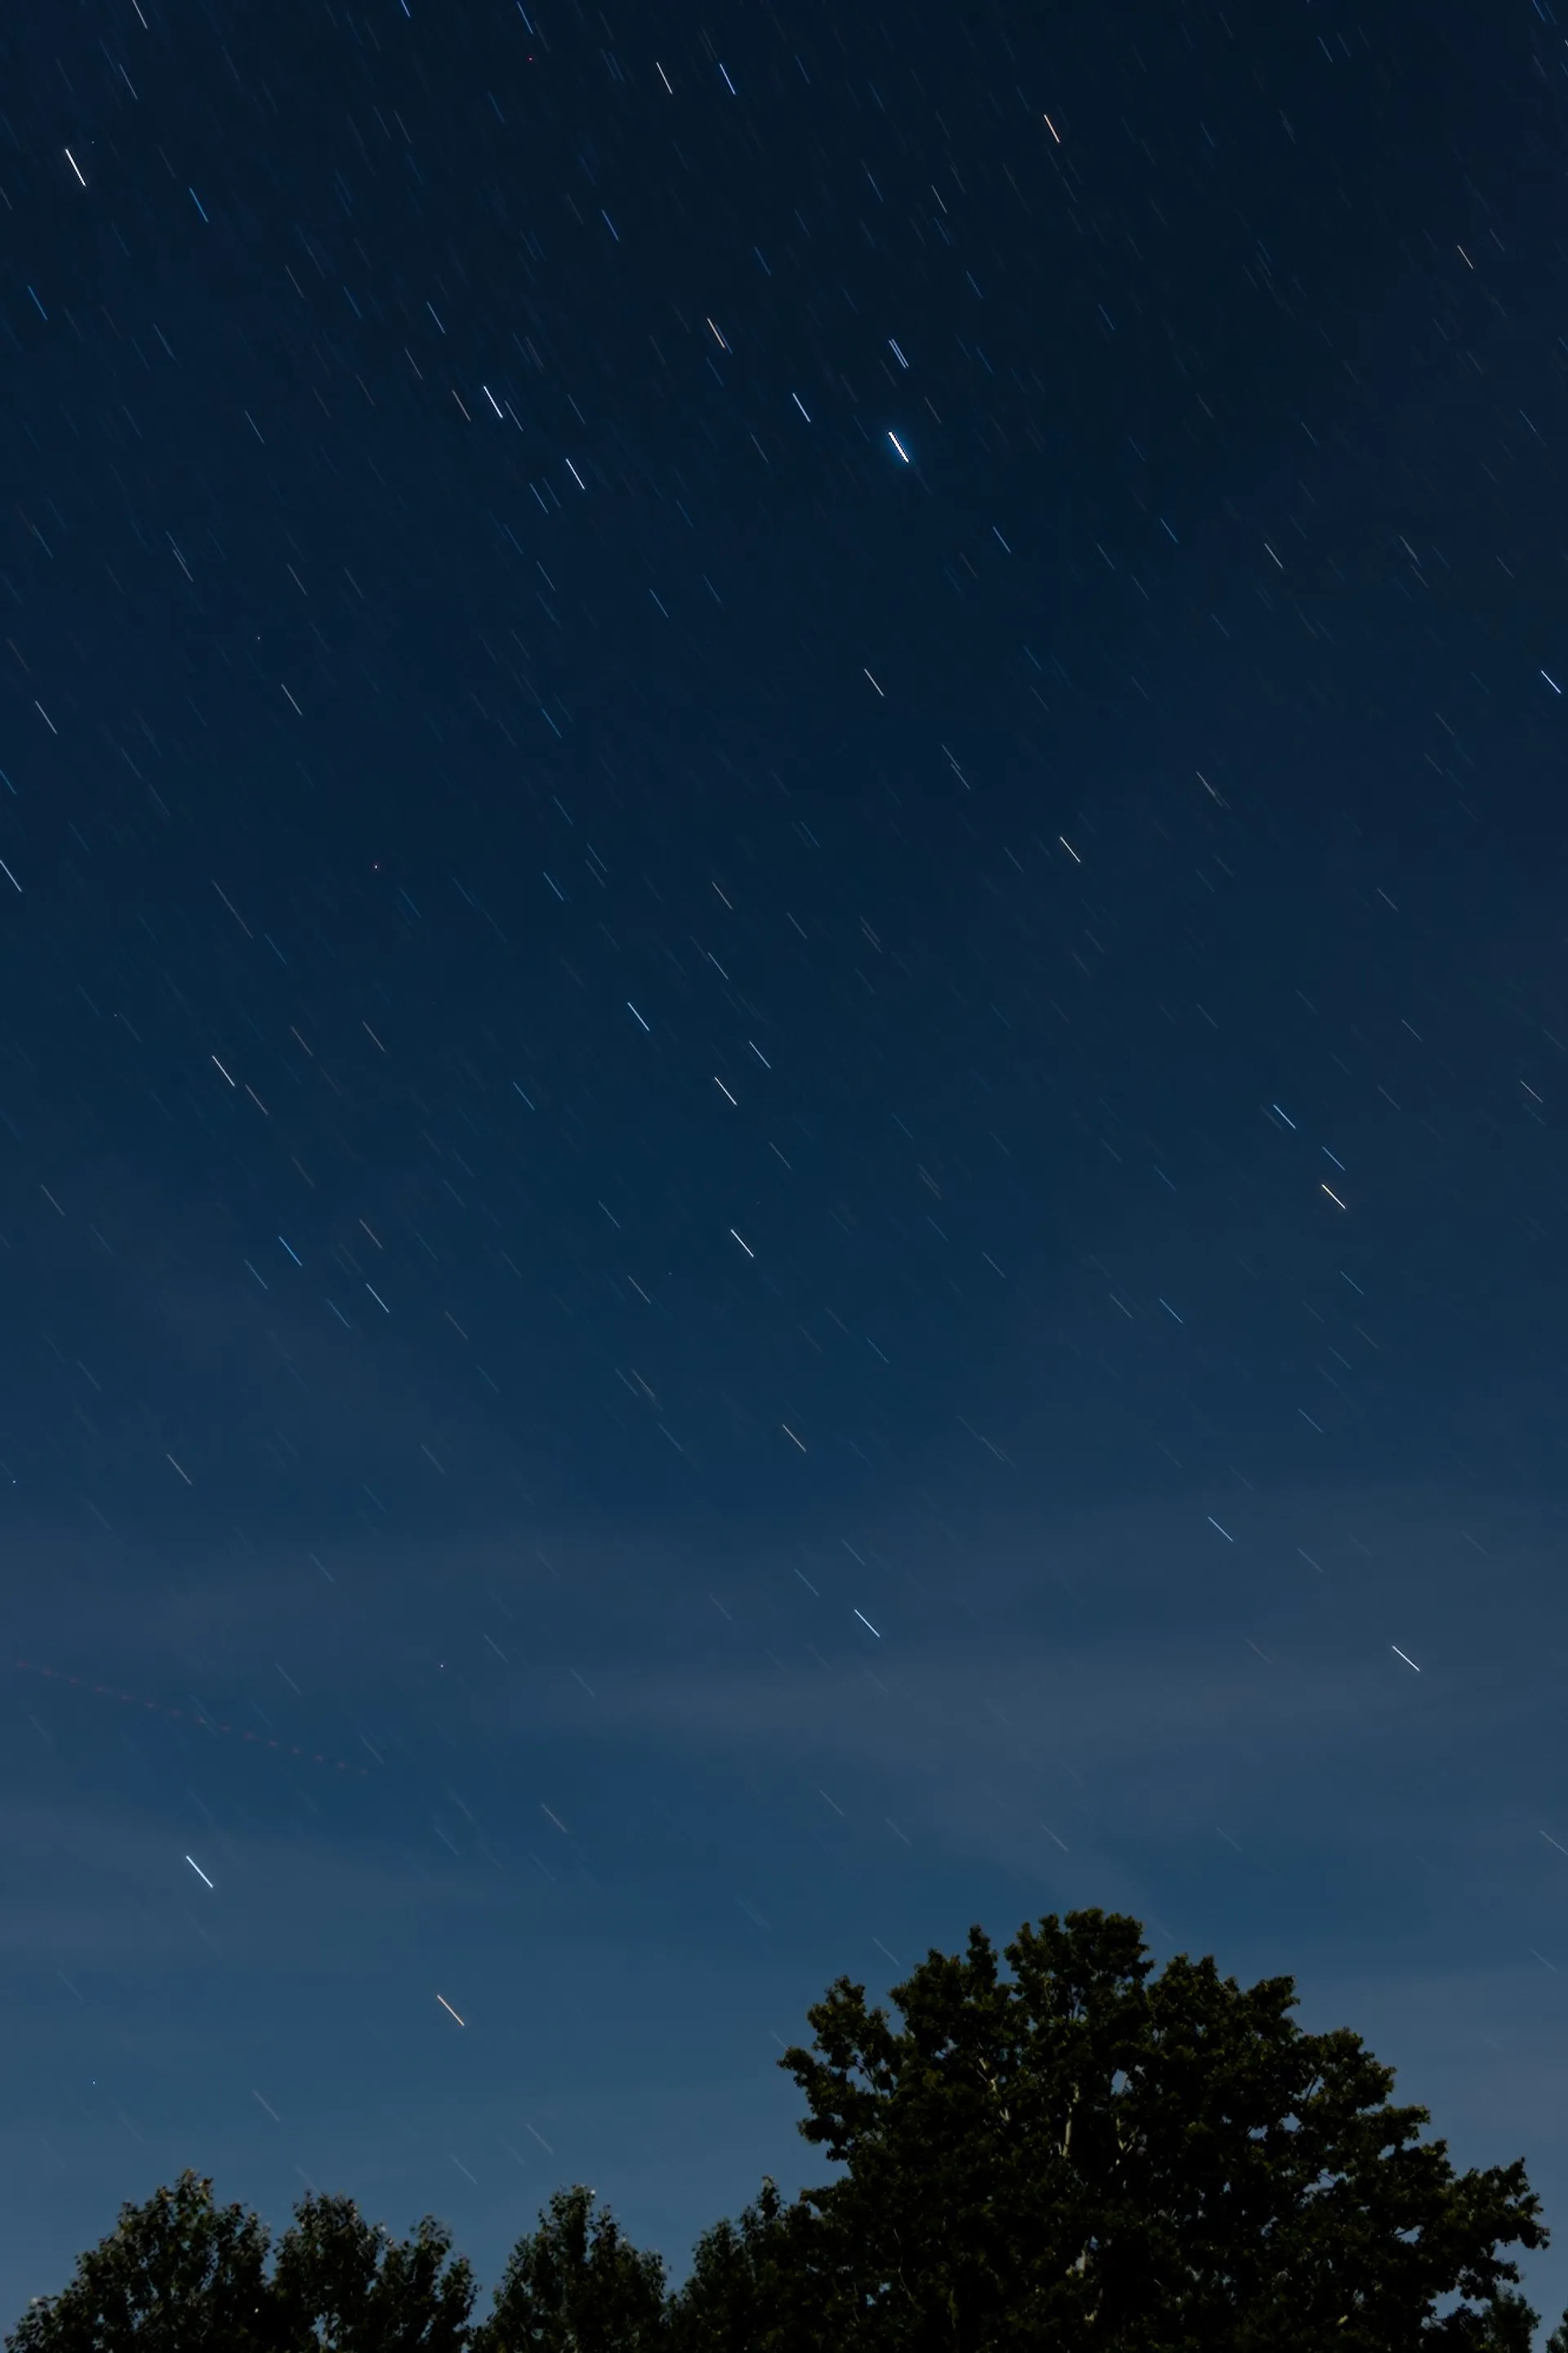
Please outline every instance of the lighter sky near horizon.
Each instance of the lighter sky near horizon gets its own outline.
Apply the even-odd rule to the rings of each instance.
[[[0,296],[13,489],[0,529],[0,1162],[3,1980],[12,2021],[0,2313],[63,2284],[77,2252],[186,2165],[280,2226],[308,2184],[401,2228],[438,2212],[489,2284],[553,2188],[584,2179],[677,2271],[708,2222],[817,2175],[778,2055],[840,1972],[884,1992],[930,1948],[1087,1905],[1136,1914],[1154,1951],[1299,1980],[1303,2024],[1357,2028],[1468,2166],[1519,2158],[1564,2232],[1568,1818],[1561,1787],[1563,1002],[1560,458],[1567,357],[1553,305],[1563,44],[1539,16],[1397,6],[1374,27],[1299,6],[1258,30],[1133,1],[1064,31],[1010,4],[875,26],[812,4],[711,17],[166,7],[89,0],[70,27],[12,27],[0,174],[14,281]],[[1568,2236],[1526,2274],[1549,2321],[1568,2304]]]

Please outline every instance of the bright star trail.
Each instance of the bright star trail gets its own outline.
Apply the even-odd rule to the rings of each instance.
[[[820,2179],[773,2063],[840,1973],[881,2000],[907,1957],[1075,1905],[1136,1913],[1158,1955],[1210,1953],[1241,1981],[1293,1972],[1306,2024],[1358,2030],[1471,2166],[1526,2158],[1559,2247],[1525,2265],[1533,2303],[1567,2306],[1568,1809],[1562,1803],[1565,668],[1561,476],[1568,409],[1560,219],[1568,52],[1550,7],[972,6],[642,8],[87,0],[8,11],[1,79],[0,1164],[3,1986],[11,2023],[0,2333],[135,2200],[191,2165],[279,2228],[308,2181],[395,2225],[441,2215],[486,2282],[552,2189],[588,2181],[679,2274],[698,2232],[757,2192]]]

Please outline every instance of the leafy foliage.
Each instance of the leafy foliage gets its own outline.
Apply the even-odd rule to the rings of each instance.
[[[195,2348],[230,2348],[233,2353],[270,2353],[274,2344],[265,2269],[269,2236],[258,2220],[237,2206],[216,2207],[211,2181],[188,2171],[142,2206],[123,2205],[116,2230],[79,2259],[74,2279],[59,2295],[35,2302],[5,2340],[12,2353],[118,2353],[133,2346],[139,2353],[193,2353]]]
[[[270,2291],[278,2344],[289,2353],[321,2348],[323,2353],[461,2353],[469,2342],[468,2320],[477,2287],[466,2260],[451,2258],[451,2232],[427,2216],[403,2242],[366,2221],[348,2197],[312,2194],[297,2205],[294,2221],[279,2244]]]
[[[851,2285],[848,2342],[871,2353],[1005,2353],[1055,2341],[1109,2353],[1314,2353],[1330,2341],[1352,2353],[1479,2345],[1518,2268],[1497,2247],[1545,2243],[1539,2207],[1520,2164],[1456,2176],[1443,2142],[1418,2140],[1427,2112],[1389,2104],[1393,2077],[1348,2030],[1308,2035],[1290,2018],[1295,1988],[1281,1977],[1244,1990],[1205,1961],[1177,1957],[1156,1979],[1136,1921],[1091,1910],[1024,1928],[1002,1957],[977,1927],[963,1957],[932,1953],[894,1993],[901,2027],[845,1979],[808,2013],[816,2045],[784,2055],[811,2112],[800,2129],[845,2170],[807,2200]]]
[[[463,2353],[475,2289],[467,2263],[449,2261],[450,2234],[428,2219],[403,2243],[364,2221],[347,2198],[312,2195],[300,2201],[268,2273],[268,2234],[261,2222],[237,2207],[216,2208],[209,2181],[188,2173],[140,2207],[124,2207],[116,2231],[79,2261],[76,2276],[61,2295],[36,2302],[5,2341],[12,2353]]]
[[[768,2179],[751,2206],[705,2232],[679,2289],[582,2185],[559,2190],[511,2253],[489,2316],[474,2324],[475,2281],[443,2226],[427,2218],[400,2242],[338,2195],[304,2198],[274,2251],[264,2225],[191,2173],[121,2217],[59,2295],[36,2302],[5,2341],[12,2353],[1529,2353],[1537,2323],[1507,2249],[1543,2247],[1547,2235],[1521,2163],[1458,2174],[1423,2108],[1392,2104],[1393,2076],[1351,2031],[1303,2032],[1287,1977],[1241,1988],[1207,1960],[1176,1957],[1158,1974],[1133,1919],[1087,1910],[1026,1926],[1000,1956],[978,1927],[961,1955],[931,1954],[891,1995],[894,2017],[844,1978],[807,2014],[815,2039],[782,2060],[805,2098],[802,2134],[834,2167],[832,2179],[786,2202]],[[1544,2352],[1568,2353],[1568,2314]]]
[[[1475,2341],[1486,2353],[1531,2353],[1534,2331],[1541,2316],[1517,2291],[1510,2289],[1498,2294],[1479,2318],[1479,2334]]]
[[[648,2353],[660,2340],[664,2319],[665,2272],[661,2258],[632,2248],[607,2209],[595,2210],[595,2192],[579,2185],[554,2193],[535,2231],[520,2241],[506,2267],[491,2315],[475,2335],[476,2353]]]
[[[808,2207],[800,2201],[786,2207],[771,2178],[735,2223],[724,2219],[707,2232],[698,2242],[689,2277],[671,2299],[667,2314],[669,2353],[813,2353],[835,2342],[834,2323],[843,2316],[832,2274],[817,2264],[823,2236]]]

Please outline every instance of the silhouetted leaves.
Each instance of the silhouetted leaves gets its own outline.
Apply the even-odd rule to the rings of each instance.
[[[595,2192],[580,2185],[554,2192],[536,2231],[519,2241],[503,2274],[492,2314],[475,2334],[476,2353],[650,2353],[660,2339],[664,2319],[665,2270],[661,2258],[632,2248],[606,2208],[595,2211]]]
[[[977,1927],[963,1957],[932,1953],[893,1994],[901,2026],[844,1979],[809,2014],[816,2043],[784,2056],[811,2111],[801,2129],[845,2170],[808,2198],[832,2256],[852,2283],[846,2344],[883,2353],[993,2353],[1059,2342],[1081,2353],[1163,2353],[1187,2345],[1209,2353],[1316,2353],[1329,2342],[1353,2353],[1473,2344],[1482,2316],[1505,2330],[1518,2322],[1496,2299],[1519,2275],[1498,2247],[1542,2245],[1545,2235],[1521,2164],[1456,2176],[1442,2142],[1418,2140],[1427,2112],[1389,2105],[1393,2077],[1348,2030],[1310,2036],[1292,2021],[1293,1981],[1280,1977],[1243,1990],[1209,1961],[1175,1957],[1157,1978],[1136,1921],[1091,1910],[1024,1928],[1003,1957]],[[1465,2306],[1439,2317],[1437,2304],[1457,2294]]]
[[[477,2289],[468,2262],[451,2257],[451,2235],[446,2227],[426,2217],[408,2240],[398,2242],[363,2219],[349,2198],[311,2193],[297,2206],[293,2221],[278,2246],[270,2293],[281,2347],[321,2348],[331,2353],[461,2353],[470,2339],[468,2325]]]
[[[405,2242],[365,2221],[348,2198],[310,2195],[300,2202],[268,2272],[268,2232],[238,2206],[215,2207],[211,2183],[188,2173],[141,2207],[124,2207],[116,2231],[79,2261],[75,2277],[62,2295],[35,2304],[5,2342],[14,2353],[463,2353],[475,2288],[467,2263],[450,2260],[450,2233],[428,2220]]]
[[[558,2190],[510,2256],[489,2316],[474,2325],[475,2282],[443,2226],[427,2218],[403,2242],[365,2221],[347,2197],[311,2194],[300,2202],[271,2258],[266,2228],[191,2173],[121,2217],[58,2295],[36,2303],[6,2340],[12,2353],[1529,2353],[1537,2322],[1506,2249],[1543,2247],[1547,2235],[1521,2163],[1457,2174],[1424,2109],[1392,2104],[1393,2076],[1348,2029],[1308,2034],[1293,2021],[1294,1982],[1275,1977],[1246,1989],[1182,1955],[1156,1972],[1136,1920],[1089,1910],[1026,1926],[1001,1956],[977,1927],[961,1956],[932,1952],[891,1995],[897,2020],[843,1978],[807,2013],[815,2040],[783,2058],[807,2103],[800,2131],[837,2168],[832,2179],[786,2202],[768,2179],[752,2206],[702,2235],[686,2282],[670,2292],[660,2256],[635,2248],[586,2187]],[[1568,2315],[1544,2352],[1568,2353]]]
[[[269,2236],[258,2220],[237,2206],[216,2207],[211,2182],[186,2171],[173,2188],[162,2188],[142,2206],[124,2205],[116,2230],[79,2259],[73,2281],[58,2295],[35,2303],[5,2340],[16,2353],[183,2353],[223,2347],[238,2353],[273,2353],[277,2345],[265,2269]]]
[[[839,2303],[831,2269],[820,2270],[815,2258],[827,2252],[815,2217],[803,2202],[785,2205],[772,2179],[765,2179],[756,2200],[735,2221],[721,2221],[699,2240],[688,2278],[669,2302],[668,2327],[670,2353],[813,2353],[835,2341],[833,2328]]]

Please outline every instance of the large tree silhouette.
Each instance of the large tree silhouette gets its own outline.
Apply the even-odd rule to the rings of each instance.
[[[636,2248],[590,2189],[560,2189],[513,2249],[487,2317],[473,2323],[474,2279],[442,2226],[427,2219],[403,2242],[365,2221],[347,2197],[305,2198],[273,2251],[263,2224],[190,2174],[122,2215],[59,2295],[36,2303],[6,2340],[13,2353],[1529,2353],[1536,2324],[1509,2249],[1543,2247],[1547,2235],[1521,2163],[1457,2173],[1424,2108],[1392,2104],[1393,2076],[1349,2030],[1304,2032],[1287,1977],[1241,1988],[1208,1960],[1178,1956],[1157,1972],[1136,1920],[1086,1910],[1025,1927],[1001,1955],[978,1927],[961,1956],[931,1952],[880,2008],[843,1978],[807,2014],[814,2039],[782,2060],[805,2098],[802,2133],[836,2168],[830,2179],[787,2200],[766,2180],[752,2205],[703,2234],[684,2283],[671,2291],[660,2256]],[[1568,2317],[1545,2351],[1568,2353]]]
[[[784,2057],[810,2109],[801,2130],[844,2169],[805,2200],[820,2230],[811,2274],[829,2285],[840,2340],[876,2353],[986,2353],[1059,2343],[1079,2353],[1168,2353],[1178,2347],[1234,2353],[1384,2353],[1499,2342],[1518,2267],[1499,2250],[1542,2245],[1546,2235],[1521,2163],[1457,2175],[1442,2141],[1422,2139],[1427,2111],[1389,2103],[1393,2076],[1348,2029],[1310,2035],[1293,2021],[1294,1983],[1279,1977],[1243,1989],[1205,1959],[1174,1958],[1157,1977],[1135,1920],[1089,1910],[1025,1928],[1001,1957],[978,1927],[962,1957],[932,1953],[892,1995],[900,2023],[843,1979],[808,2013],[816,2041]]]

